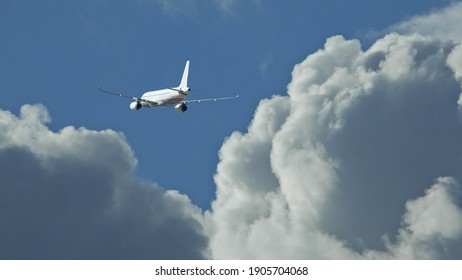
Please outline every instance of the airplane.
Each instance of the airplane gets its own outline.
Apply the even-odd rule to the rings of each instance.
[[[184,100],[191,90],[187,85],[188,79],[190,61],[188,60],[186,63],[180,84],[176,87],[162,89],[153,91],[149,91],[145,93],[140,97],[135,97],[126,95],[119,93],[103,90],[100,84],[99,90],[104,93],[105,93],[134,100],[129,107],[133,110],[138,110],[142,108],[165,107],[169,107],[174,106],[177,112],[185,112],[188,108],[188,103],[198,103],[203,102],[224,100],[238,98],[239,95],[228,97],[215,98],[191,100]]]

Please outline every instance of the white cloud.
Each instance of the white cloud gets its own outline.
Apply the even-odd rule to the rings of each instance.
[[[394,25],[389,29],[407,34],[412,33],[418,33],[424,35],[428,35],[441,40],[451,40],[457,42],[462,42],[462,31],[459,26],[462,26],[462,19],[460,16],[462,12],[462,3],[458,2],[455,2],[445,8],[439,10],[435,10],[427,14],[415,16],[403,22]]]
[[[395,33],[378,40],[369,50],[363,51],[359,41],[336,36],[328,39],[323,49],[309,56],[301,63],[295,66],[287,97],[276,96],[260,103],[246,134],[234,132],[225,142],[220,152],[220,161],[215,178],[217,189],[217,198],[207,216],[213,257],[221,259],[236,258],[342,259],[359,258],[446,258],[462,257],[461,210],[457,202],[460,194],[451,190],[459,188],[455,178],[462,178],[461,157],[462,130],[457,120],[457,103],[459,91],[454,71],[446,64],[456,58],[451,44],[420,35],[399,35]],[[421,198],[413,199],[422,193],[433,179],[450,175],[438,180]],[[450,248],[460,248],[448,250],[445,244],[458,244]],[[446,212],[448,216],[434,221]],[[395,236],[391,241],[383,236]]]
[[[224,15],[229,16],[236,16],[236,10],[239,3],[243,3],[248,4],[250,1],[254,6],[258,7],[262,5],[262,2],[259,0],[246,1],[236,0],[210,0],[206,1],[188,0],[178,0],[174,1],[162,0],[149,0],[158,5],[162,10],[165,14],[173,16],[182,15],[188,15],[195,14],[206,6],[210,6],[216,9]]]
[[[238,0],[212,0],[212,4],[213,3],[221,10],[225,13],[228,14],[232,14],[236,4],[237,4]]]
[[[369,252],[365,255],[372,258],[423,259],[431,259],[439,256],[438,251],[451,251],[451,247],[455,245],[450,243],[457,239],[459,242],[455,244],[460,244],[460,239],[462,235],[462,211],[458,205],[457,197],[460,197],[460,185],[452,178],[449,177],[439,178],[430,189],[426,190],[425,195],[414,200],[406,202],[406,213],[403,217],[402,224],[403,227],[399,230],[395,245],[387,240],[385,241],[388,251],[386,254],[379,252]]]
[[[187,197],[174,191],[164,191],[155,184],[134,178],[133,171],[136,166],[136,158],[122,135],[111,130],[94,131],[83,128],[66,127],[58,132],[50,131],[46,125],[51,119],[43,105],[23,105],[19,118],[7,111],[0,110],[0,207],[0,259],[190,259],[204,258],[208,241],[202,226],[202,213]]]
[[[269,69],[273,63],[274,62],[274,58],[272,54],[268,54],[261,62],[259,66],[260,75],[264,78],[266,77]]]
[[[454,72],[456,78],[461,84],[461,88],[462,86],[462,44],[457,44],[459,45],[455,46],[453,50],[448,57],[447,62],[448,65]],[[462,93],[461,93],[458,101],[459,109],[459,117],[462,124]]]
[[[168,15],[175,16],[185,14],[195,14],[197,11],[197,5],[195,0],[184,0],[178,1],[158,0],[154,0],[154,4],[155,3],[159,6],[160,6],[163,12]]]

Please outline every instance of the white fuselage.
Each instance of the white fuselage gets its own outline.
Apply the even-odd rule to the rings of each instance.
[[[162,89],[160,90],[150,91],[143,94],[141,98],[156,103],[140,102],[143,107],[148,108],[162,106],[173,106],[180,103],[186,96],[186,94],[181,94],[177,91],[169,89]]]

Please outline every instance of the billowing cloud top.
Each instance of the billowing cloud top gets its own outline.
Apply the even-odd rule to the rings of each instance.
[[[462,33],[460,29],[460,25],[461,21],[460,16],[462,12],[462,3],[458,2],[455,2],[440,10],[430,12],[429,14],[415,16],[403,22],[394,25],[389,29],[403,33],[417,33],[446,41],[450,40],[456,42],[462,42]]]
[[[212,251],[215,258],[272,258],[309,259],[394,258],[404,259],[421,258],[462,258],[462,210],[459,203],[462,174],[462,127],[458,119],[459,111],[461,47],[456,44],[416,34],[404,35],[392,33],[379,40],[365,52],[358,41],[336,36],[328,39],[323,49],[309,56],[294,68],[286,97],[276,96],[260,103],[246,134],[234,132],[220,150],[220,161],[215,179],[217,186],[217,198],[209,218]]]
[[[203,258],[207,243],[203,230],[201,212],[185,196],[173,191],[164,191],[154,184],[134,179],[133,173],[136,163],[133,153],[122,135],[110,130],[96,132],[82,128],[67,127],[58,132],[50,131],[45,124],[51,119],[42,105],[24,105],[18,118],[7,111],[0,111],[0,207],[0,259],[186,259]]]

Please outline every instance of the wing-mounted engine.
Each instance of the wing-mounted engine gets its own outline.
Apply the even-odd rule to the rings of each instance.
[[[139,101],[135,101],[135,102],[130,103],[130,109],[133,110],[139,110],[142,106],[140,102]]]
[[[181,104],[177,104],[175,107],[175,109],[177,112],[181,112],[181,113],[186,111],[188,108],[186,103],[179,103]]]

